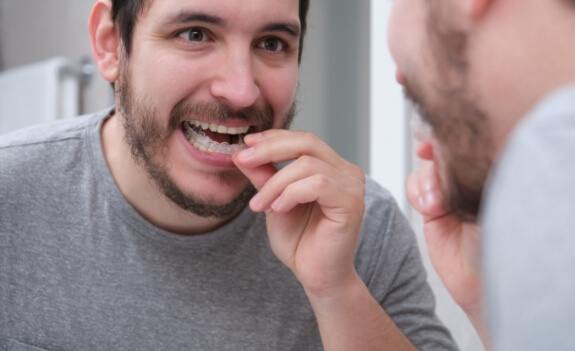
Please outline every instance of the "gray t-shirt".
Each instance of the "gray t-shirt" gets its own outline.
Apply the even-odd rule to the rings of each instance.
[[[264,217],[247,209],[231,222],[212,232],[194,236],[176,235],[155,227],[144,219],[129,205],[116,186],[104,159],[99,132],[104,113],[20,131],[0,139],[0,315],[0,349],[17,350],[115,350],[322,350],[319,333],[313,312],[301,287],[290,271],[276,259],[268,245]],[[358,271],[374,296],[420,350],[451,350],[456,348],[448,332],[434,315],[434,299],[427,283],[414,235],[389,194],[373,182],[367,181],[366,216],[356,262]]]
[[[554,350],[573,350],[573,329],[575,325],[575,108],[575,85],[553,94],[536,107],[533,111],[515,130],[491,179],[483,218],[485,233],[485,266],[490,330],[495,350]]]

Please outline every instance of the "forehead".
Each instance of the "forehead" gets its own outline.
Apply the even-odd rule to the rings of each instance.
[[[224,24],[232,26],[255,27],[275,22],[282,23],[293,23],[299,27],[300,23],[299,18],[299,0],[151,0],[142,16],[142,21],[152,21],[156,23],[166,23],[182,21],[188,18],[198,18],[198,16],[204,15],[208,18],[217,18]]]

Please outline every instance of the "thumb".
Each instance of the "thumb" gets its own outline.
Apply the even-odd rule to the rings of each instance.
[[[433,163],[424,162],[419,170],[412,173],[408,178],[406,186],[407,197],[411,205],[424,217],[424,222],[444,215],[448,212],[445,207],[443,194],[441,190],[439,178],[435,169]]]

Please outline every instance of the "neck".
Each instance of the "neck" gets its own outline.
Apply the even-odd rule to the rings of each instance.
[[[566,1],[556,0],[526,0],[522,1],[495,1],[490,13],[478,23],[470,41],[470,56],[472,60],[471,81],[478,82],[478,97],[494,123],[492,127],[498,154],[504,145],[509,133],[519,121],[523,119],[535,105],[552,92],[566,85],[575,83],[575,41],[571,38],[575,30],[575,8]]]
[[[101,135],[105,158],[115,182],[126,200],[148,221],[158,227],[173,233],[187,235],[204,233],[215,229],[223,225],[231,219],[218,219],[201,217],[180,208],[165,196],[150,177],[147,172],[139,163],[135,161],[125,140],[125,134],[121,119],[124,118],[117,112],[105,121],[101,131]]]

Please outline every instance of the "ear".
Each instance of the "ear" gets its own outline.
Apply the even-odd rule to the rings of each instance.
[[[494,1],[495,0],[468,0],[468,13],[472,19],[476,20],[484,16],[486,12],[487,12]]]
[[[97,0],[92,9],[89,20],[89,30],[92,52],[100,72],[105,79],[110,82],[114,82],[118,79],[119,71],[121,43],[118,31],[112,19],[112,5],[110,0]]]

